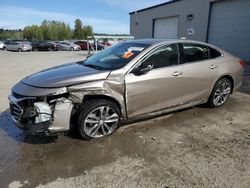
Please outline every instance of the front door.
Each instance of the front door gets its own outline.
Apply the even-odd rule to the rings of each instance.
[[[182,104],[182,98],[184,90],[183,87],[183,83],[181,66],[179,64],[179,48],[178,44],[173,44],[169,45],[166,45],[159,47],[151,52],[150,54],[145,56],[141,62],[137,67],[125,76],[126,92],[126,98],[127,112],[129,118],[138,116],[159,111],[163,109],[174,107]],[[148,72],[140,74],[136,73],[134,70],[143,69],[150,66],[154,68]]]

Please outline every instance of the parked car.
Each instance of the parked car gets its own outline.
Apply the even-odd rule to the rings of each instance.
[[[58,44],[57,44],[52,41],[45,41],[40,43],[35,47],[32,49],[35,51],[57,51],[58,49]]]
[[[3,49],[4,47],[4,42],[2,41],[0,41],[0,49]]]
[[[78,51],[82,48],[80,46],[73,43],[74,42],[69,42],[64,41],[60,42],[59,42],[58,46],[59,50],[63,50],[74,51]]]
[[[90,48],[90,43],[86,40],[87,41],[83,40],[80,41],[77,41],[73,43],[80,46],[81,50],[88,50],[89,46]]]
[[[15,85],[9,98],[12,117],[17,126],[26,131],[37,133],[43,132],[50,133],[69,130],[75,125],[80,135],[85,139],[97,138],[112,134],[119,126],[120,122],[149,117],[205,103],[210,107],[220,107],[228,100],[229,96],[239,88],[242,83],[244,62],[238,58],[212,45],[200,42],[185,40],[168,40],[146,39],[123,42],[119,43],[96,54],[83,61],[59,66],[45,70],[27,77]]]
[[[6,49],[9,51],[20,51],[18,52],[26,51],[30,51],[32,50],[32,46],[27,42],[19,41],[9,41],[6,46]]]
[[[7,51],[7,45],[8,45],[10,41],[8,40],[7,40],[2,43],[4,43],[3,48],[4,51]]]
[[[38,51],[39,45],[41,42],[42,41],[30,41],[31,47],[32,45],[32,50],[34,51]]]
[[[105,45],[102,44],[98,42],[97,43],[93,42],[91,45],[95,51],[97,48],[97,50],[101,50],[105,49]]]

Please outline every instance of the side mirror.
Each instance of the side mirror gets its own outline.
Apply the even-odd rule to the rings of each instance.
[[[152,70],[154,66],[150,64],[145,67],[140,67],[140,66],[135,68],[132,72],[136,75],[142,75],[147,73]]]

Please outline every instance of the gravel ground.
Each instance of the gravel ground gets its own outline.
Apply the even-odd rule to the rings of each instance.
[[[14,126],[9,114],[7,97],[12,86],[22,78],[33,72],[55,65],[84,59],[85,52],[40,52],[36,53],[30,52],[24,53],[4,52],[0,51],[0,134],[0,188],[13,187],[59,187],[82,187],[86,188],[111,187],[117,188],[132,187],[213,187],[250,187],[250,99],[249,80],[250,73],[246,70],[244,86],[240,88],[242,92],[235,93],[224,107],[214,109],[210,109],[199,106],[187,109],[156,118],[127,125],[119,129],[114,135],[104,138],[91,141],[83,141],[73,134],[63,134],[52,137],[30,136],[24,134]]]

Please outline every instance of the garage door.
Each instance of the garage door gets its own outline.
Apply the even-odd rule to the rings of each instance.
[[[250,0],[224,0],[217,2],[213,3],[211,7],[211,12],[208,37],[208,42],[216,45],[248,61],[250,60]]]
[[[173,39],[177,39],[178,29],[178,17],[170,17],[172,18],[167,18],[155,19],[154,22],[154,38],[158,38]]]

